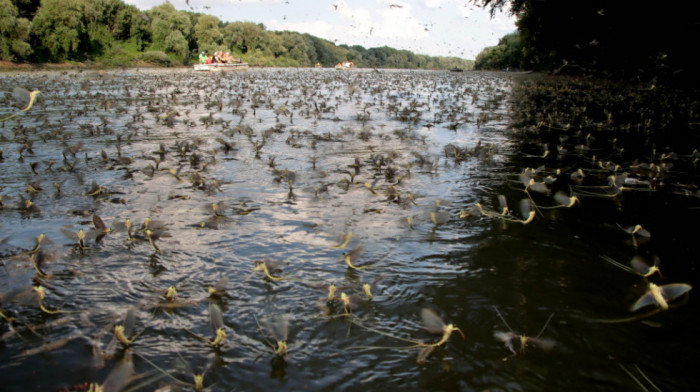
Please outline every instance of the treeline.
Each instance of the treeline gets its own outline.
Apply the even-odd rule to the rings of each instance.
[[[168,1],[145,12],[120,0],[0,0],[0,60],[38,62],[93,61],[106,65],[127,66],[138,60],[161,65],[186,65],[194,61],[200,51],[213,52],[217,50],[227,51],[252,65],[267,66],[294,66],[307,67],[316,65],[331,66],[345,60],[353,61],[359,67],[441,69],[471,69],[474,61],[451,57],[433,57],[387,47],[365,49],[361,46],[336,45],[330,41],[307,34],[285,31],[267,31],[264,25],[250,22],[224,22],[211,15],[177,10]]]
[[[481,70],[505,70],[503,69],[519,70],[528,66],[523,63],[523,47],[519,33],[512,33],[503,37],[499,40],[498,45],[485,48],[478,54],[475,60],[474,69]]]
[[[672,4],[661,4],[631,0],[569,0],[474,0],[477,4],[491,9],[492,13],[499,9],[507,10],[517,17],[518,35],[507,36],[495,47],[486,48],[477,58],[475,68],[500,68],[506,67],[571,74],[582,74],[648,82],[666,81],[700,83],[700,75],[695,69],[697,62],[687,40],[700,36],[700,15],[696,11],[695,2],[676,2]]]

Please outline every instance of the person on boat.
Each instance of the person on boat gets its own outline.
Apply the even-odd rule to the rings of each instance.
[[[213,62],[213,58],[211,54],[210,54],[206,56],[205,64],[212,64]]]
[[[202,64],[206,63],[207,56],[205,51],[202,51],[199,56],[199,63]]]
[[[233,63],[233,61],[232,57],[229,52],[226,52],[222,57],[224,63],[230,64],[228,63]]]
[[[221,51],[217,51],[214,55],[214,63],[222,63],[224,62],[222,58],[223,53]]]

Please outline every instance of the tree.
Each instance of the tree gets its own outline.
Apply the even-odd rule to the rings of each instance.
[[[28,42],[31,25],[28,19],[19,16],[18,9],[12,4],[10,0],[0,0],[0,59],[5,60],[15,60],[19,57],[25,57],[31,53],[31,47]]]
[[[31,32],[35,39],[36,47],[47,55],[51,61],[61,61],[71,58],[75,58],[83,54],[81,45],[86,38],[86,32],[83,20],[83,0],[42,0],[41,5],[32,23]]]
[[[186,61],[189,51],[188,44],[181,32],[178,30],[174,30],[164,39],[164,48],[166,52],[175,53],[181,61]]]
[[[132,26],[141,13],[135,6],[127,5],[119,9],[114,17],[111,28],[111,32],[115,39],[124,40],[131,38],[132,34]]]
[[[179,30],[186,43],[192,32],[192,25],[189,17],[187,13],[183,11],[177,11],[172,4],[166,2],[158,6],[152,8],[146,13],[151,21],[151,42],[154,49],[165,49],[165,39],[175,30]]]
[[[518,33],[511,33],[501,38],[497,46],[488,47],[481,51],[477,56],[475,64],[475,69],[502,69],[506,68],[521,69],[523,62],[523,47]]]
[[[219,29],[221,23],[219,19],[213,16],[207,15],[200,15],[194,27],[194,35],[196,39],[199,50],[204,50],[212,52],[216,50],[222,44],[224,36]]]
[[[134,38],[136,42],[139,51],[144,51],[147,44],[151,42],[151,21],[149,17],[144,13],[138,11],[138,14],[133,15],[131,20],[132,22],[130,28],[130,36]]]
[[[283,44],[283,38],[278,34],[269,32],[265,32],[261,41],[261,45],[264,49],[264,54],[271,55],[277,58],[281,56],[287,52],[287,48]]]
[[[283,31],[285,32],[278,33],[282,40],[282,43],[288,56],[297,62],[301,66],[310,66],[314,64],[309,57],[309,53],[313,51],[313,46],[308,47],[307,42],[301,34],[295,32]]]
[[[120,9],[126,6],[121,0],[93,0],[89,1],[85,0],[83,4],[83,21],[87,36],[87,50],[95,54],[101,54],[106,47],[110,46],[114,39],[112,35],[112,26],[116,19]]]
[[[700,37],[700,17],[693,2],[682,2],[660,6],[655,3],[626,0],[611,1],[599,0],[574,0],[568,1],[546,0],[473,0],[478,4],[491,9],[492,15],[497,10],[507,8],[518,18],[517,24],[523,47],[523,62],[529,69],[579,73],[638,80],[654,80],[658,79],[700,82],[700,77],[694,69],[696,64],[694,52],[688,48],[686,41],[682,37]]]

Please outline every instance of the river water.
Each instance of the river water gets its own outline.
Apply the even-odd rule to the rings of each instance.
[[[539,390],[645,390],[687,390],[694,386],[694,365],[700,346],[694,336],[699,316],[692,286],[696,285],[698,198],[697,151],[700,106],[692,93],[654,87],[637,89],[597,82],[517,74],[379,70],[255,69],[233,73],[195,73],[189,70],[137,70],[8,73],[1,80],[3,118],[27,105],[13,98],[14,87],[41,91],[33,108],[1,124],[0,299],[4,316],[0,323],[0,380],[5,391],[85,390],[88,383],[105,384],[105,390],[193,390],[193,373],[202,374],[205,390],[375,390],[389,386],[406,390],[522,391]],[[670,304],[665,310],[649,295],[647,305],[631,313],[630,307],[651,288],[658,285]],[[287,324],[287,355],[276,355],[272,328]],[[222,345],[213,343],[218,310],[227,336]],[[93,216],[100,216],[111,232],[97,234]],[[115,339],[115,326],[125,326],[127,345]],[[661,270],[644,278],[643,263]],[[362,290],[363,283],[373,283],[371,300]],[[210,296],[208,289],[216,284],[226,292]],[[336,299],[328,301],[330,284],[337,286]],[[519,335],[533,337],[521,351]],[[258,267],[261,261],[268,264],[270,278]],[[178,292],[174,299],[165,298],[170,286]],[[445,329],[453,331],[447,342],[440,340]],[[498,199],[506,199],[509,210],[504,213]],[[132,224],[131,237],[124,228],[127,218]],[[31,260],[44,260],[38,272]],[[78,230],[86,234],[78,246]],[[35,287],[45,290],[40,301]]]

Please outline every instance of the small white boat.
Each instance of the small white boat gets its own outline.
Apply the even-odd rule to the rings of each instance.
[[[194,71],[217,71],[244,70],[248,69],[248,63],[214,63],[210,64],[194,64]]]

